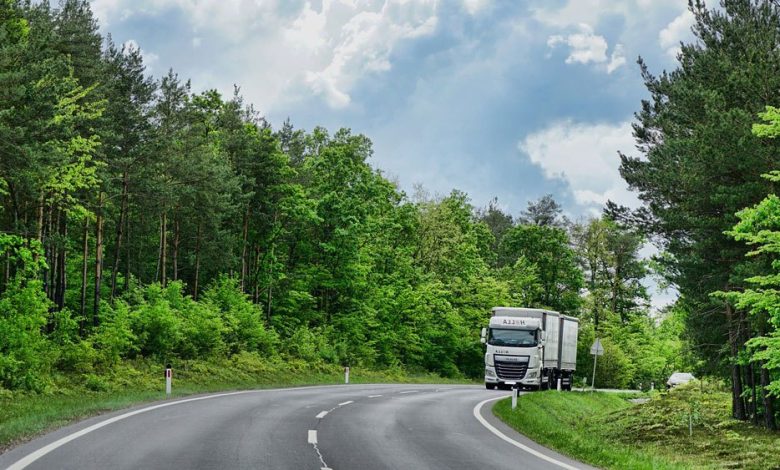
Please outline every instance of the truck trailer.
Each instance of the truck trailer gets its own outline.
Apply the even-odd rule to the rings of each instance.
[[[486,343],[485,366],[485,385],[487,389],[514,387],[530,389],[549,389],[558,387],[559,380],[562,390],[571,390],[573,374],[576,368],[577,344],[579,320],[550,310],[540,309],[505,307],[494,307],[487,329],[482,327],[481,342]]]

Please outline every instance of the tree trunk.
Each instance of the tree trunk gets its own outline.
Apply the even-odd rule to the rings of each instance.
[[[161,216],[161,247],[160,268],[161,276],[160,280],[163,288],[166,287],[167,283],[166,265],[167,263],[167,213],[163,212]]]
[[[158,236],[159,240],[158,245],[158,254],[155,273],[154,282],[160,281],[160,272],[162,255],[163,235],[163,230],[162,213],[159,216],[159,225]],[[140,251],[138,255],[141,255]]]
[[[125,244],[126,248],[125,271],[124,284],[123,288],[125,293],[129,290],[130,284],[131,259],[130,232],[130,224],[129,209],[126,218],[126,226],[125,230],[126,234],[126,240]]]
[[[44,194],[40,194],[37,209],[37,237],[38,241],[42,243],[43,239],[44,221],[43,222],[44,214]]]
[[[89,233],[89,219],[85,217],[83,232],[83,252],[82,275],[80,306],[80,313],[82,320],[82,326],[85,322],[86,318],[86,304],[88,267],[89,245],[89,241],[88,237]]]
[[[777,426],[775,418],[775,410],[773,397],[767,393],[767,388],[770,383],[770,378],[768,369],[765,367],[765,363],[761,361],[760,368],[760,378],[764,410],[764,419],[766,427],[771,430],[777,430]]]
[[[101,192],[99,196],[96,224],[96,247],[95,251],[96,255],[95,264],[95,285],[94,294],[93,317],[93,326],[99,326],[99,314],[101,282],[103,271],[103,228],[104,222],[103,211],[104,193]]]
[[[267,300],[266,320],[266,324],[270,324],[271,317],[272,311],[272,298],[273,276],[274,259],[275,243],[272,243],[271,246],[270,255],[268,283]]]
[[[67,272],[66,268],[67,258],[67,241],[68,237],[67,222],[67,216],[65,213],[60,223],[60,233],[62,237],[62,245],[59,252],[59,260],[58,264],[59,268],[57,288],[55,292],[55,301],[59,310],[63,310],[65,303],[65,294],[67,287]]]
[[[45,245],[45,258],[47,262],[46,274],[45,290],[50,301],[54,301],[56,285],[56,274],[58,270],[57,263],[57,252],[56,239],[53,235],[55,229],[54,222],[54,209],[51,205],[46,213],[46,218],[44,234]],[[57,220],[57,225],[59,224],[59,220]]]
[[[259,289],[260,277],[260,247],[256,245],[254,249],[255,255],[253,262],[252,276],[253,290],[253,302],[258,305],[259,299],[260,293]]]
[[[245,280],[247,272],[247,248],[248,228],[249,210],[248,206],[243,217],[242,242],[241,270],[240,287],[242,292],[246,292],[245,289]]]
[[[735,419],[741,420],[745,420],[746,416],[744,404],[742,397],[743,389],[742,385],[741,368],[736,362],[738,354],[739,345],[737,344],[739,336],[738,325],[738,321],[735,321],[733,309],[730,304],[726,304],[726,316],[728,329],[729,343],[732,361],[735,361],[731,366],[732,390],[732,414]]]
[[[120,264],[120,257],[124,226],[127,215],[129,176],[128,171],[126,168],[123,175],[121,198],[120,215],[116,228],[116,239],[111,277],[111,288],[110,299],[113,301],[116,292],[117,276]]]
[[[195,271],[194,276],[193,297],[196,301],[198,298],[199,285],[200,263],[201,239],[202,226],[202,222],[198,223],[196,238],[195,257]]]
[[[757,398],[757,392],[755,376],[755,363],[751,362],[743,368],[746,374],[746,381],[751,393],[750,401],[747,403],[746,410],[749,419],[751,419],[755,425],[758,425],[759,418]]]
[[[178,280],[178,257],[180,241],[180,224],[178,218],[174,220],[174,229],[173,252],[173,279],[174,281]]]

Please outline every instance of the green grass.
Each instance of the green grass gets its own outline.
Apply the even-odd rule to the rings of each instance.
[[[730,394],[718,390],[702,391],[696,386],[688,386],[666,393],[655,393],[648,403],[634,404],[628,401],[628,396],[604,393],[560,393],[553,391],[520,396],[517,409],[513,411],[509,400],[501,400],[492,408],[495,414],[514,428],[536,441],[578,460],[603,468],[614,469],[742,468],[749,469],[780,468],[780,435],[730,418]],[[689,436],[688,419],[689,413],[693,418],[693,435]]]
[[[124,363],[101,375],[94,374],[59,376],[45,394],[11,392],[0,388],[0,453],[14,446],[57,428],[94,415],[121,409],[141,403],[165,399],[163,370],[159,366],[146,362]],[[311,385],[340,384],[344,381],[343,369],[338,366],[323,364],[312,365],[301,361],[269,361],[250,354],[240,354],[231,359],[213,361],[192,361],[174,365],[173,396],[180,397],[195,394],[221,391]],[[471,383],[461,379],[445,379],[433,374],[409,374],[399,369],[380,371],[351,368],[350,383]]]

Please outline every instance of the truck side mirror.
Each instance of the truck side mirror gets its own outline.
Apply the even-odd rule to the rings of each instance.
[[[486,338],[482,337],[481,339],[480,337],[480,342],[483,344],[487,343],[486,342]]]
[[[487,343],[486,342],[486,338],[487,332],[486,328],[483,327],[481,330],[481,337],[480,342],[483,344]]]

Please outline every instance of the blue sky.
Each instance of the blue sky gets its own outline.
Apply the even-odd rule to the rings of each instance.
[[[640,54],[654,72],[676,67],[675,51],[680,41],[691,40],[691,19],[685,0],[516,0],[93,0],[92,5],[104,32],[110,32],[117,43],[129,43],[141,48],[151,73],[160,76],[171,67],[183,77],[192,79],[194,89],[216,88],[228,95],[236,83],[246,98],[277,128],[288,116],[296,127],[309,130],[318,124],[333,130],[346,126],[373,139],[375,152],[372,162],[410,194],[419,183],[431,194],[445,194],[454,188],[466,191],[478,207],[497,196],[501,207],[516,216],[529,201],[551,192],[574,220],[599,212],[607,198],[630,206],[638,203],[619,177],[617,152],[635,153],[630,125],[641,99],[647,96],[635,61]]]

